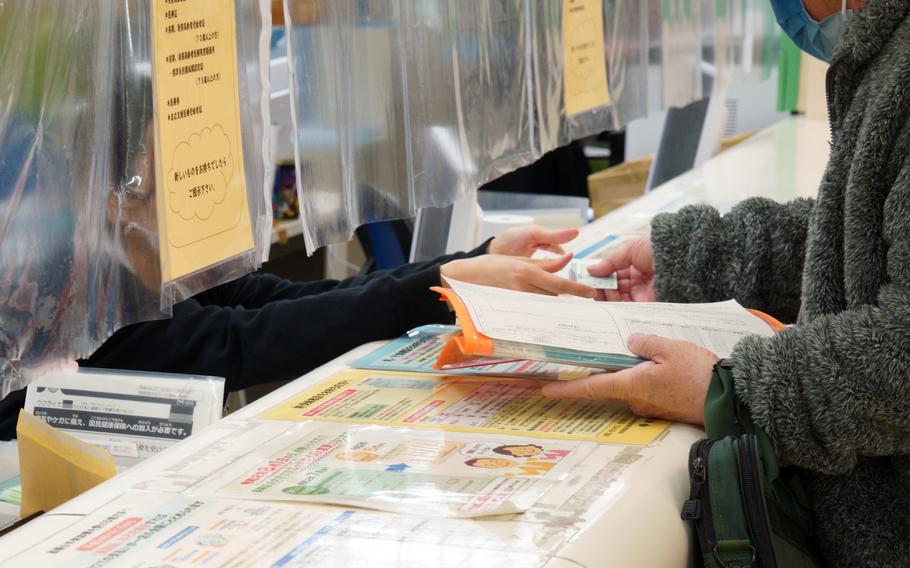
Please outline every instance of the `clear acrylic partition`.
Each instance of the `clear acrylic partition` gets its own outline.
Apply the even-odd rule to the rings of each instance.
[[[0,396],[21,387],[39,372],[90,354],[115,331],[126,324],[164,317],[177,299],[221,283],[254,268],[263,250],[163,288],[158,253],[158,227],[155,203],[151,83],[151,45],[149,4],[141,0],[111,0],[91,3],[33,0],[0,4],[0,160]],[[244,133],[267,122],[258,99],[263,96],[258,41],[238,43],[238,59],[249,73],[241,73],[241,98],[249,107],[243,120]],[[266,158],[262,138],[245,140],[250,207],[260,246],[264,246],[262,222],[271,223],[263,186]],[[268,13],[238,1],[239,37],[269,28]]]

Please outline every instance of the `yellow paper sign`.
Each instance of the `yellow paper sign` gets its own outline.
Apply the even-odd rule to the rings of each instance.
[[[564,91],[566,114],[570,116],[582,113],[609,104],[609,97],[604,44],[603,9],[602,0],[563,0]]]
[[[245,179],[240,122],[234,0],[152,0],[154,100],[156,131],[156,156],[157,198],[163,282],[171,281],[252,249],[253,241]]]
[[[459,431],[517,435],[535,437],[645,445],[655,440],[668,426],[667,422],[644,419],[633,415],[624,405],[583,400],[573,401],[558,401],[541,397],[538,383],[526,380],[446,378],[440,375],[349,370],[337,374],[326,381],[285,401],[260,415],[262,419],[301,421],[312,420]]]
[[[20,508],[20,514],[23,518],[40,511],[47,511],[79,495],[115,475],[117,471],[112,456],[104,449],[87,443],[54,428],[22,409],[17,424],[17,432],[22,496]]]

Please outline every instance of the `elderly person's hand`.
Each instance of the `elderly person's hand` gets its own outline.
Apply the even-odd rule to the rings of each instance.
[[[700,425],[704,424],[704,405],[714,366],[719,358],[709,351],[688,342],[668,339],[652,335],[634,334],[628,340],[629,350],[649,360],[631,368],[612,373],[597,374],[584,379],[548,383],[541,389],[544,396],[555,398],[605,400],[619,400],[627,403],[632,411],[641,416],[666,419]]]
[[[565,229],[557,230],[547,229],[536,225],[527,227],[509,229],[492,240],[488,248],[489,254],[529,257],[538,249],[542,249],[559,254],[563,254],[564,250],[560,245],[567,243],[578,236],[578,229]]]
[[[521,257],[487,254],[481,256],[451,261],[443,265],[440,269],[441,276],[464,282],[548,295],[570,294],[587,298],[593,298],[595,294],[594,288],[552,274],[562,269],[571,260],[572,254],[557,258],[539,260]]]
[[[605,277],[617,273],[617,290],[598,290],[597,300],[647,302],[656,300],[653,285],[655,274],[653,263],[653,251],[650,238],[646,236],[634,240],[622,249],[606,257],[599,263],[589,268],[589,273],[594,276]]]

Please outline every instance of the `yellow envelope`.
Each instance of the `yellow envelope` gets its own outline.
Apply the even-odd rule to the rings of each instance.
[[[20,508],[20,516],[24,518],[37,512],[50,510],[116,475],[115,462],[110,453],[102,448],[86,443],[47,424],[30,413],[22,410],[17,423],[17,430],[22,498]]]

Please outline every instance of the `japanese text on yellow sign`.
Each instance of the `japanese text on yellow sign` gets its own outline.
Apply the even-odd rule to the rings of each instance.
[[[601,0],[563,0],[563,40],[565,69],[564,74],[565,102],[566,114],[572,116],[609,104],[609,98],[604,45],[603,8]]]
[[[234,0],[152,0],[154,98],[156,125],[157,198],[163,281],[167,282],[250,250],[253,244],[246,189],[240,124]]]

